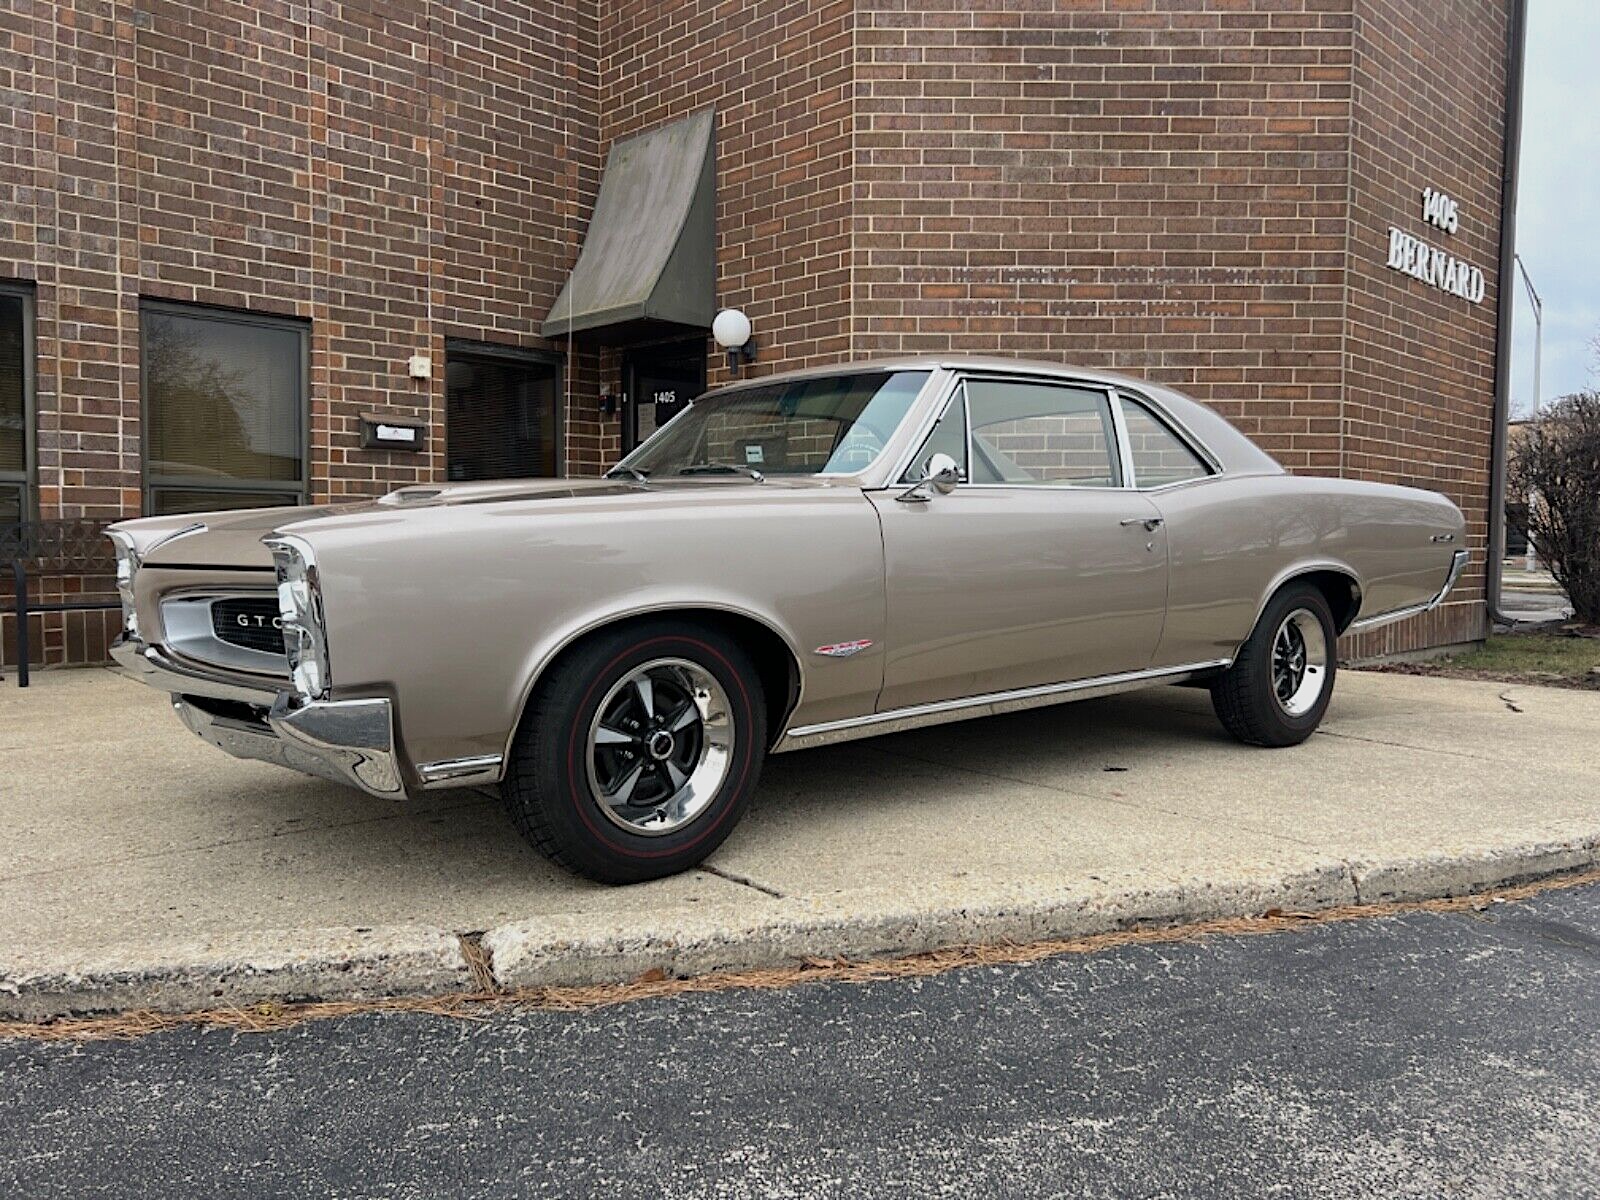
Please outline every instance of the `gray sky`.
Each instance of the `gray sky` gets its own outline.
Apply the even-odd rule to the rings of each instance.
[[[1542,393],[1546,403],[1556,397],[1600,384],[1590,340],[1600,333],[1600,3],[1595,0],[1530,0],[1516,238],[1518,250],[1544,303]],[[1531,306],[1518,276],[1513,332],[1512,415],[1524,416],[1532,409],[1534,332]]]

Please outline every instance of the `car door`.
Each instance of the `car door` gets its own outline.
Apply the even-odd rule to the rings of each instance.
[[[1166,600],[1167,546],[1160,513],[1148,499],[1126,487],[1110,391],[1093,385],[1007,377],[970,376],[956,386],[937,425],[914,457],[900,486],[871,496],[880,516],[885,552],[888,646],[880,710],[1141,670],[1149,666],[1161,634]],[[961,469],[961,482],[949,493],[910,498],[905,491],[937,452],[949,453]]]

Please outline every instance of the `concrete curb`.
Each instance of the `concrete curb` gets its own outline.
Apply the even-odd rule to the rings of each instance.
[[[1548,876],[1592,868],[1600,864],[1600,834],[1586,834],[1567,839],[1525,843],[1511,847],[1467,850],[1379,862],[1357,862],[1350,865],[1360,902],[1366,904],[1421,900],[1461,895],[1512,885]]]
[[[1066,889],[1045,893],[1025,887],[986,890],[980,896],[956,887],[914,898],[888,893],[854,893],[838,898],[785,900],[727,921],[720,913],[697,913],[596,924],[578,917],[514,923],[491,929],[483,938],[497,980],[506,987],[619,982],[657,968],[671,976],[788,965],[812,957],[867,957],[909,954],[961,943],[1028,941],[1079,936],[1140,924],[1175,924],[1221,916],[1261,912],[1272,907],[1308,908],[1355,902],[1355,889],[1341,864],[1299,875],[1213,883],[1202,881],[1159,889]]]
[[[384,928],[283,930],[164,944],[132,944],[105,951],[91,960],[70,962],[22,961],[0,963],[0,1015],[25,1020],[41,1020],[64,1015],[146,1009],[175,1012],[248,1005],[265,1000],[366,999],[393,995],[471,990],[472,976],[458,937],[440,930],[404,926]]]
[[[1497,850],[1477,849],[1384,862],[1328,863],[1296,872],[1175,881],[1167,886],[1044,887],[1023,882],[977,889],[957,885],[911,897],[884,889],[823,898],[788,898],[746,907],[605,918],[572,913],[497,926],[481,938],[497,984],[504,988],[620,983],[656,969],[671,977],[788,965],[813,957],[865,958],[911,954],[952,945],[1081,937],[1140,925],[1162,926],[1260,914],[1275,908],[1296,911],[1461,895],[1600,865],[1600,833]],[[471,991],[475,983],[457,934],[409,926],[375,929],[282,931],[163,945],[130,945],[78,963],[18,962],[0,964],[0,1016],[26,1020],[134,1009],[180,1012],[244,1005],[265,1000],[352,1000]]]

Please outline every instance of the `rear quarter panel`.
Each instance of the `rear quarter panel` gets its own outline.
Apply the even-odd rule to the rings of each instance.
[[[1418,489],[1340,479],[1263,475],[1240,477],[1226,476],[1151,494],[1166,520],[1170,560],[1168,614],[1154,665],[1161,666],[1229,657],[1249,634],[1262,607],[1281,583],[1297,574],[1320,569],[1337,569],[1356,578],[1361,590],[1360,619],[1432,600],[1446,579],[1455,550],[1463,548],[1464,520],[1455,505],[1442,495]],[[1453,533],[1452,542],[1434,543],[1432,536]]]
[[[400,737],[412,764],[504,751],[531,683],[559,649],[598,624],[650,611],[686,607],[713,608],[755,617],[783,637],[804,673],[798,720],[826,720],[870,710],[882,681],[884,607],[881,537],[875,513],[857,488],[710,488],[665,502],[648,493],[576,501],[496,502],[394,512],[370,511],[336,521],[295,526],[317,554],[324,595],[331,672],[337,697],[390,694],[396,701]],[[823,659],[810,653],[821,644],[871,638],[872,648],[851,658]]]

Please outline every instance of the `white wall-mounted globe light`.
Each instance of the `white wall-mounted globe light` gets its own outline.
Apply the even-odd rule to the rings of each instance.
[[[747,362],[755,359],[755,345],[751,337],[752,326],[750,320],[741,310],[730,308],[719,312],[713,321],[712,334],[718,345],[726,351],[729,369],[732,374],[738,375],[741,360]]]
[[[713,336],[719,346],[726,350],[738,350],[745,346],[750,339],[752,328],[750,320],[741,310],[730,308],[719,311],[714,320],[712,327]]]

